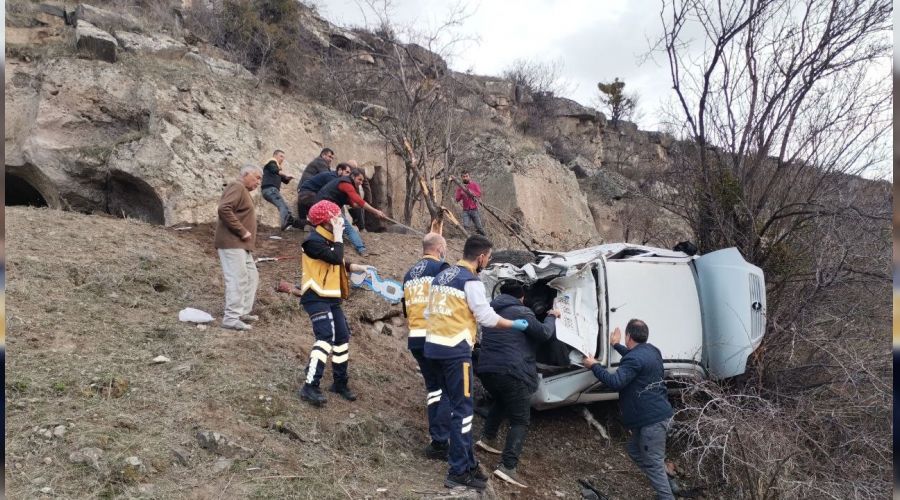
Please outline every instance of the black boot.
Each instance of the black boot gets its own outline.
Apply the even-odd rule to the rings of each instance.
[[[308,384],[304,384],[299,393],[301,399],[310,403],[315,406],[320,407],[327,403],[327,398],[322,393],[319,387]]]
[[[330,386],[329,391],[341,395],[345,399],[349,401],[355,401],[357,398],[356,394],[350,390],[346,382],[341,383],[335,382]]]
[[[454,475],[448,474],[444,482],[445,487],[449,488],[462,487],[478,490],[484,490],[487,486],[486,481],[479,479],[471,472],[466,472],[461,475]]]
[[[431,441],[424,451],[427,458],[431,459],[440,460],[447,460],[448,457],[449,445],[447,442],[443,442]]]

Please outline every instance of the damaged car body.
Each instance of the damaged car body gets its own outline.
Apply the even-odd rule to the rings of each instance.
[[[556,339],[542,345],[537,352],[539,387],[532,399],[532,406],[538,409],[616,399],[619,394],[608,389],[588,370],[581,366],[583,355],[592,355],[605,367],[616,367],[621,357],[608,345],[609,334],[617,327],[623,328],[632,317],[644,320],[650,328],[650,341],[662,352],[667,381],[714,379],[718,381],[745,373],[748,357],[759,345],[765,333],[766,305],[764,276],[759,268],[745,261],[736,248],[729,248],[702,255],[689,255],[683,252],[629,244],[615,243],[568,252],[537,252],[535,261],[519,266],[497,259],[480,274],[490,296],[497,296],[500,284],[507,279],[522,282],[527,288],[525,302],[541,320],[551,308],[561,313],[556,323]]]

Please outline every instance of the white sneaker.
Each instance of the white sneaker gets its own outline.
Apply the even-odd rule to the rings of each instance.
[[[251,330],[252,326],[247,324],[239,320],[235,320],[237,321],[227,323],[223,322],[222,327],[228,329],[243,331]]]
[[[240,320],[246,323],[251,323],[255,322],[259,320],[259,316],[250,314],[240,316]]]
[[[502,454],[502,451],[498,449],[494,446],[494,442],[493,442],[483,438],[478,440],[475,444],[475,446],[489,453],[498,455]]]

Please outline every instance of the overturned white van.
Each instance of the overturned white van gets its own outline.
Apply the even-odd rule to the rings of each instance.
[[[765,333],[766,305],[764,276],[759,268],[745,261],[736,248],[728,248],[697,257],[676,251],[620,243],[603,245],[565,253],[539,252],[533,262],[520,266],[501,262],[492,264],[480,274],[490,296],[495,296],[502,281],[511,279],[527,284],[526,305],[532,307],[541,320],[551,307],[562,312],[556,324],[557,356],[552,361],[542,352],[538,352],[539,387],[532,400],[533,407],[540,409],[619,398],[618,393],[608,389],[580,364],[584,354],[593,355],[603,366],[616,367],[620,357],[608,344],[609,333],[619,326],[623,331],[630,318],[645,320],[650,330],[649,342],[659,348],[663,356],[666,376],[669,380],[724,379],[744,374],[748,357],[759,345]]]

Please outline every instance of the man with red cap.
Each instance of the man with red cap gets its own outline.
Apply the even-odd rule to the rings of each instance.
[[[328,402],[319,387],[324,368],[330,354],[332,366],[333,382],[329,390],[338,394],[348,401],[355,401],[356,395],[348,388],[349,327],[340,303],[349,296],[348,271],[365,271],[367,266],[345,262],[343,238],[344,220],[339,207],[331,201],[324,200],[316,203],[310,208],[307,218],[314,227],[302,244],[302,275],[300,303],[309,316],[312,324],[315,341],[311,350],[305,382],[299,393],[301,399],[319,407]]]

